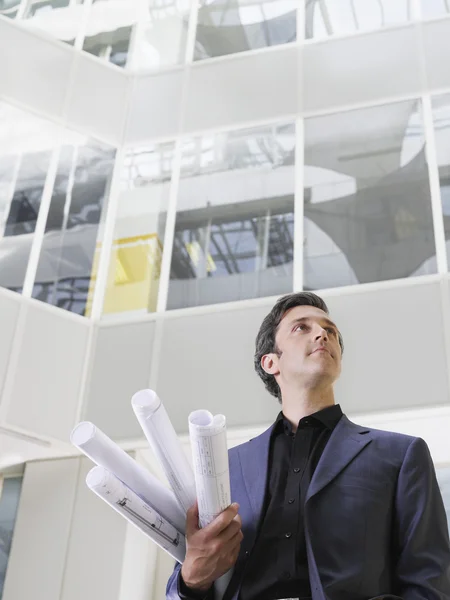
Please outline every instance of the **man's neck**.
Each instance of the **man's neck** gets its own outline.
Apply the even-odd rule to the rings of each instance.
[[[291,424],[295,432],[299,422],[303,418],[335,404],[334,393],[332,386],[322,389],[295,390],[290,392],[285,390],[282,396],[282,410],[285,417]]]

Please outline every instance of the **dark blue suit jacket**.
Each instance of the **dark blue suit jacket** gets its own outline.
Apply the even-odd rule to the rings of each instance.
[[[406,600],[450,600],[450,546],[446,516],[428,447],[423,439],[354,425],[344,414],[332,434],[314,473],[305,502],[305,529],[309,571],[313,600],[365,600],[385,594],[395,594]],[[224,600],[237,600],[247,560],[256,541],[263,503],[268,470],[268,461],[271,427],[258,437],[229,451],[232,501],[239,502],[244,537],[236,564]],[[177,581],[180,565],[176,566],[167,586],[166,600],[179,600]]]

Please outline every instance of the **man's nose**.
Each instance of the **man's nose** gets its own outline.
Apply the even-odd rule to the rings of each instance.
[[[328,335],[326,330],[327,329],[319,328],[316,333],[316,340],[320,340],[321,339],[326,340],[328,339]]]

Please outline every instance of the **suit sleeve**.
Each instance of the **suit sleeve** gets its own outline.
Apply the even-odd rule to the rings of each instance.
[[[184,583],[181,576],[181,564],[177,562],[175,565],[174,570],[168,581],[166,589],[166,600],[213,600],[214,595],[212,587],[205,596],[200,596],[197,594],[193,594],[189,592]]]
[[[405,600],[450,600],[450,546],[447,519],[433,464],[427,444],[420,438],[414,438],[407,450],[399,474],[395,503],[395,526],[394,531],[397,553],[394,575],[395,592]]]

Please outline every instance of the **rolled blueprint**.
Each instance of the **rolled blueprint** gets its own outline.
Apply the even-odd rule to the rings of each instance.
[[[195,481],[199,512],[200,527],[205,527],[217,516],[231,504],[230,482],[227,444],[226,437],[226,420],[224,415],[213,416],[208,410],[196,410],[189,415],[189,428],[193,459]]]
[[[82,422],[75,427],[71,435],[71,442],[98,465],[112,473],[139,497],[160,514],[180,532],[185,534],[185,514],[173,493],[162,484],[159,480],[140,465],[91,422]]]
[[[147,389],[137,392],[132,398],[132,405],[134,412],[151,447],[158,459],[178,501],[185,512],[196,502],[196,492],[194,476],[191,466],[184,452],[180,442],[166,411],[160,399],[154,391]]]
[[[178,562],[182,563],[185,557],[186,550],[185,537],[163,517],[125,485],[114,475],[102,467],[96,466],[87,473],[86,483],[92,491],[126,519],[153,540],[159,546],[171,555]]]

